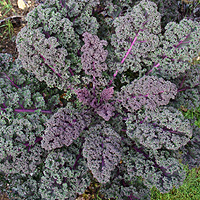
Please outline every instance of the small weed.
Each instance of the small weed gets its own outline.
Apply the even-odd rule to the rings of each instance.
[[[4,31],[2,35],[1,33],[0,35],[4,37],[3,38],[4,41],[9,34],[10,40],[13,34],[13,26],[10,20],[8,19],[9,20],[5,20],[5,23],[6,24],[1,25],[0,28],[4,28]],[[2,7],[1,10],[2,16],[0,16],[0,19],[4,18],[7,13],[12,10],[15,14],[15,12],[11,4],[10,0],[8,0],[8,4],[5,0],[0,0],[0,6]],[[4,21],[4,20],[1,20],[0,24],[1,23]],[[6,35],[3,34],[5,34],[6,32]]]
[[[11,4],[10,0],[8,0],[8,4],[5,0],[1,1],[0,0],[0,5],[4,7],[2,8],[1,12],[2,14],[5,9],[5,13],[0,17],[0,19],[4,17],[12,8],[13,11],[13,8]]]
[[[10,20],[6,20],[5,24],[0,26],[0,28],[3,28],[4,26],[4,31],[2,35],[0,32],[1,37],[2,36],[3,36],[3,40],[2,41],[6,39],[6,38],[8,34],[10,39],[11,39],[14,31],[13,30],[13,26]],[[5,34],[6,32],[6,35],[3,34]]]

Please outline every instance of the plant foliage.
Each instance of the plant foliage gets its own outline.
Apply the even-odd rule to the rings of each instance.
[[[150,189],[154,186],[162,193],[168,192],[174,187],[178,188],[183,182],[185,178],[183,164],[187,163],[190,167],[199,166],[200,144],[199,113],[200,99],[200,65],[192,60],[199,56],[200,36],[200,23],[183,18],[180,22],[171,21],[166,23],[164,30],[161,26],[162,17],[155,3],[147,0],[137,1],[129,1],[63,0],[46,0],[27,15],[27,24],[19,33],[16,40],[19,56],[14,63],[11,56],[7,54],[0,54],[0,174],[4,175],[4,180],[0,180],[1,185],[8,184],[12,192],[8,194],[10,198],[21,199],[64,199],[75,200],[78,195],[83,194],[90,184],[96,181],[100,184],[99,191],[105,198],[117,198],[121,200],[142,199],[150,199]],[[188,110],[184,114],[181,110],[182,106],[187,106]],[[1,189],[6,192],[5,187]]]

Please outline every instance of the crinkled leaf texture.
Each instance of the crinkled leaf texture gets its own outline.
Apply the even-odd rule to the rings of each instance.
[[[189,169],[195,168],[200,166],[200,127],[199,129],[196,125],[194,128],[193,126],[193,136],[190,142],[188,142],[188,144],[184,146],[180,149],[180,154],[181,154],[180,158],[182,159],[182,163],[189,166]]]
[[[115,48],[115,54],[116,58],[122,62],[117,63],[117,70],[121,72],[126,71],[130,68],[134,72],[141,71],[143,66],[142,59],[148,57],[149,53],[154,51],[158,46],[160,41],[159,36],[161,29],[161,23],[160,25],[161,16],[159,12],[157,11],[157,7],[155,3],[146,0],[142,0],[142,1],[132,8],[130,12],[125,13],[125,15],[117,17],[114,21],[113,24],[115,28],[115,32],[116,33],[112,34],[111,43]]]
[[[133,147],[133,148],[129,150],[127,156],[124,156],[123,160],[127,167],[127,169],[129,176],[129,180],[130,180],[136,176],[140,176],[144,179],[144,183],[148,188],[152,188],[154,185],[160,192],[164,193],[169,192],[173,187],[174,186],[177,188],[182,184],[186,176],[186,173],[181,163],[179,163],[179,160],[174,157],[172,152],[164,150],[152,151],[153,150],[148,151],[147,149],[143,150],[143,148],[141,148]]]
[[[95,93],[94,95],[94,90],[92,91],[90,91],[84,87],[85,88],[76,90],[75,91],[80,102],[81,102],[85,105],[87,105],[92,109],[100,116],[106,121],[109,121],[112,116],[114,116],[115,107],[110,103],[108,101],[113,95],[114,92],[113,87],[107,88],[104,89],[101,93],[99,99],[100,97],[100,102],[97,98]],[[95,91],[97,91],[96,89]]]
[[[165,81],[163,78],[159,78],[155,76],[144,76],[138,80],[136,80],[132,81],[132,83],[126,86],[122,87],[121,91],[118,94],[118,99],[122,104],[125,108],[127,108],[129,112],[134,112],[142,108],[143,107],[147,109],[153,110],[157,107],[161,106],[162,105],[166,105],[169,103],[170,99],[174,99],[177,93],[177,89],[175,84],[174,84],[169,81]]]
[[[173,79],[177,78],[182,74],[183,74],[188,70],[194,68],[192,62],[195,57],[198,57],[199,52],[200,40],[199,41],[200,35],[200,27],[198,22],[188,19],[182,19],[179,23],[173,22],[169,22],[165,27],[165,33],[160,38],[160,44],[156,51],[149,54],[150,59],[144,60],[145,65],[149,65],[150,62],[152,66],[154,65],[153,69],[152,74],[161,76],[166,79]],[[160,67],[155,67],[158,63]]]
[[[107,198],[117,198],[121,200],[139,199],[143,200],[150,199],[150,187],[155,186],[163,193],[168,192],[174,185],[178,188],[186,177],[180,159],[191,167],[199,165],[199,129],[191,128],[193,121],[184,119],[182,114],[178,110],[183,103],[192,108],[199,106],[199,66],[193,63],[193,58],[198,57],[200,40],[200,23],[185,19],[177,23],[171,22],[166,25],[166,30],[161,32],[161,14],[157,10],[157,5],[149,0],[142,0],[136,3],[125,0],[118,2],[110,0],[103,2],[96,0],[48,0],[41,4],[27,15],[27,26],[23,28],[17,37],[17,47],[24,72],[28,71],[30,75],[21,74],[19,68],[11,69],[9,65],[13,57],[7,56],[0,60],[0,172],[8,183],[14,199],[39,200],[51,200],[64,199],[75,200],[78,194],[83,194],[95,177],[100,184],[100,191]],[[70,97],[62,100],[64,108],[60,109],[62,105],[58,104],[66,91],[70,93]],[[66,107],[68,103],[72,105]]]
[[[82,140],[78,138],[75,142],[68,147],[63,149],[56,149],[55,151],[51,151],[44,162],[45,163],[45,167],[43,172],[43,176],[41,178],[41,184],[39,190],[43,199],[55,200],[56,199],[67,199],[72,200],[76,199],[77,194],[83,194],[86,189],[90,184],[91,180],[91,176],[86,165],[86,160],[82,156]]]
[[[109,199],[110,198],[115,198],[121,200],[140,199],[145,200],[149,200],[150,198],[150,189],[146,186],[144,184],[141,177],[133,176],[135,177],[128,178],[130,177],[127,171],[126,165],[122,163],[116,168],[115,169],[111,175],[111,181],[105,184],[102,184],[100,190],[101,194],[103,194],[105,198]]]
[[[85,43],[82,47],[81,50],[83,53],[81,57],[81,60],[82,66],[86,74],[94,76],[102,76],[102,72],[106,70],[107,70],[107,64],[103,62],[105,61],[108,54],[108,51],[103,49],[103,46],[107,46],[107,41],[103,40],[100,41],[100,40],[97,35],[93,35],[87,32],[86,31],[83,35],[84,38],[83,39]]]
[[[139,113],[136,120],[136,115],[128,114],[129,118],[126,122],[127,126],[127,135],[133,140],[138,142],[148,148],[155,150],[163,148],[163,147],[170,150],[177,150],[181,147],[186,145],[191,139],[193,130],[188,119],[185,119],[180,111],[172,107],[158,107],[155,111],[151,111],[147,110],[143,113],[141,112],[137,112]]]
[[[62,108],[58,110],[58,112],[53,115],[46,123],[47,127],[44,134],[42,142],[41,143],[43,149],[49,150],[59,148],[63,146],[63,145],[67,146],[71,145],[73,141],[77,139],[82,131],[90,124],[91,120],[91,119],[90,115],[87,115],[86,110],[82,112],[80,112],[66,108]]]
[[[90,133],[88,137],[85,139],[85,143],[83,145],[83,155],[87,160],[87,164],[88,168],[92,171],[93,176],[101,183],[104,183],[109,182],[112,170],[114,170],[115,166],[120,162],[121,157],[120,140],[120,136],[114,131],[112,129],[109,125],[104,122],[105,123],[99,124],[95,126],[90,128],[88,132]]]

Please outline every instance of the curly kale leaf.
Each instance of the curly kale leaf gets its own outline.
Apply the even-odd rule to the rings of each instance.
[[[110,126],[105,124],[106,123],[102,123],[90,128],[88,132],[89,136],[85,139],[85,141],[83,145],[83,155],[87,160],[87,164],[88,168],[92,171],[93,176],[101,183],[104,183],[109,182],[110,177],[112,171],[119,162],[121,158],[120,141],[120,137],[116,132],[112,130]]]
[[[191,126],[189,120],[184,118],[181,112],[172,107],[161,107],[153,111],[146,111],[138,115],[128,114],[129,118],[126,122],[127,128],[127,135],[132,139],[138,142],[148,148],[155,150],[159,149],[164,148],[172,150],[177,150],[181,147],[187,144],[192,136],[193,131]]]

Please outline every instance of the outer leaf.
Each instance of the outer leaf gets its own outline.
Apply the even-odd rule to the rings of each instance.
[[[192,135],[192,128],[190,124],[189,120],[185,119],[184,118],[181,112],[177,110],[172,107],[164,108],[166,107],[161,107],[153,111],[147,111],[143,113],[145,114],[140,115],[138,119],[134,122],[135,117],[129,114],[130,118],[126,121],[127,127],[127,135],[132,139],[137,141],[141,144],[148,148],[150,148],[154,150],[164,148],[172,150],[176,150],[185,145],[189,142]]]
[[[91,121],[91,117],[86,114],[86,111],[80,112],[82,113],[77,112],[74,110],[70,110],[67,108],[61,108],[58,112],[53,115],[50,120],[48,120],[46,124],[47,128],[43,137],[42,144],[42,148],[49,150],[59,148],[63,146],[63,145],[67,146],[71,145],[73,141],[77,139],[82,131],[89,125]]]
[[[118,94],[118,100],[123,103],[121,104],[126,108],[127,108],[129,112],[134,112],[142,108],[143,107],[147,109],[153,110],[157,107],[163,105],[167,105],[172,97],[173,100],[177,94],[177,90],[176,85],[168,81],[166,81],[162,78],[159,78],[155,76],[144,76],[138,80],[134,80],[130,85],[124,86]]]
[[[101,124],[100,124],[90,128],[88,132],[89,136],[86,138],[83,149],[83,155],[87,160],[87,164],[93,175],[100,183],[104,183],[109,182],[111,172],[119,162],[121,158],[120,141],[120,137],[116,132],[112,130],[110,126],[104,123],[103,123]]]

